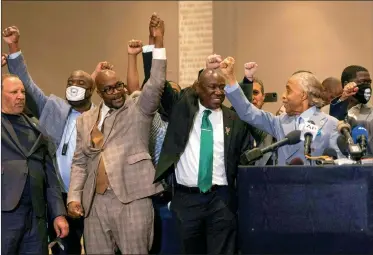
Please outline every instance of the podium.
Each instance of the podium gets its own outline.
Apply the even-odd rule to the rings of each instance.
[[[242,254],[373,254],[373,165],[369,166],[326,166],[320,167],[306,166],[266,167],[239,167],[237,180],[238,196],[238,245]]]

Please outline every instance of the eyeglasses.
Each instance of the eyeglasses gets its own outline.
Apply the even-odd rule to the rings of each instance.
[[[123,82],[119,81],[114,85],[105,86],[103,90],[99,90],[102,92],[108,94],[106,95],[110,95],[114,94],[115,90],[120,91],[122,91],[124,89],[125,85]]]

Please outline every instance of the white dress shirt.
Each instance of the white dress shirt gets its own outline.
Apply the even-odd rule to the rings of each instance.
[[[198,183],[199,162],[200,154],[200,148],[201,128],[203,113],[206,109],[199,101],[199,110],[195,115],[192,129],[185,150],[182,154],[176,166],[175,172],[177,183],[189,187],[197,187]],[[213,171],[212,184],[221,185],[227,185],[227,182],[224,159],[224,135],[223,114],[220,108],[216,110],[210,110],[213,112],[208,116],[213,128]]]

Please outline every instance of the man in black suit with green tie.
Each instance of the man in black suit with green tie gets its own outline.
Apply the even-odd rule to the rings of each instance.
[[[200,75],[197,82],[191,87],[184,89],[178,93],[167,84],[161,101],[163,108],[169,117],[169,123],[155,175],[155,182],[166,179],[171,173],[175,173],[176,181],[174,187],[175,193],[172,199],[170,208],[177,222],[177,227],[181,237],[181,245],[183,254],[231,254],[235,253],[236,231],[236,188],[235,183],[240,155],[247,148],[248,126],[239,119],[236,113],[223,105],[224,96],[225,79],[219,69],[207,68]]]

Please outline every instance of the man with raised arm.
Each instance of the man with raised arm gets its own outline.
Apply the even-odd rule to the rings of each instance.
[[[154,169],[149,152],[149,132],[154,115],[158,108],[163,91],[166,74],[166,52],[163,46],[164,23],[158,16],[154,15],[152,21],[155,37],[155,48],[153,52],[153,60],[150,78],[144,87],[140,96],[134,99],[127,97],[126,88],[115,72],[111,70],[100,71],[96,78],[97,91],[102,100],[98,108],[84,113],[77,120],[77,145],[72,164],[70,186],[68,196],[68,213],[74,217],[84,217],[84,232],[85,246],[87,254],[113,254],[117,247],[124,254],[147,254],[151,247],[153,238],[153,221],[154,213],[150,197],[164,190],[161,184],[153,184]],[[129,44],[128,53],[141,52],[142,41],[131,40]]]

